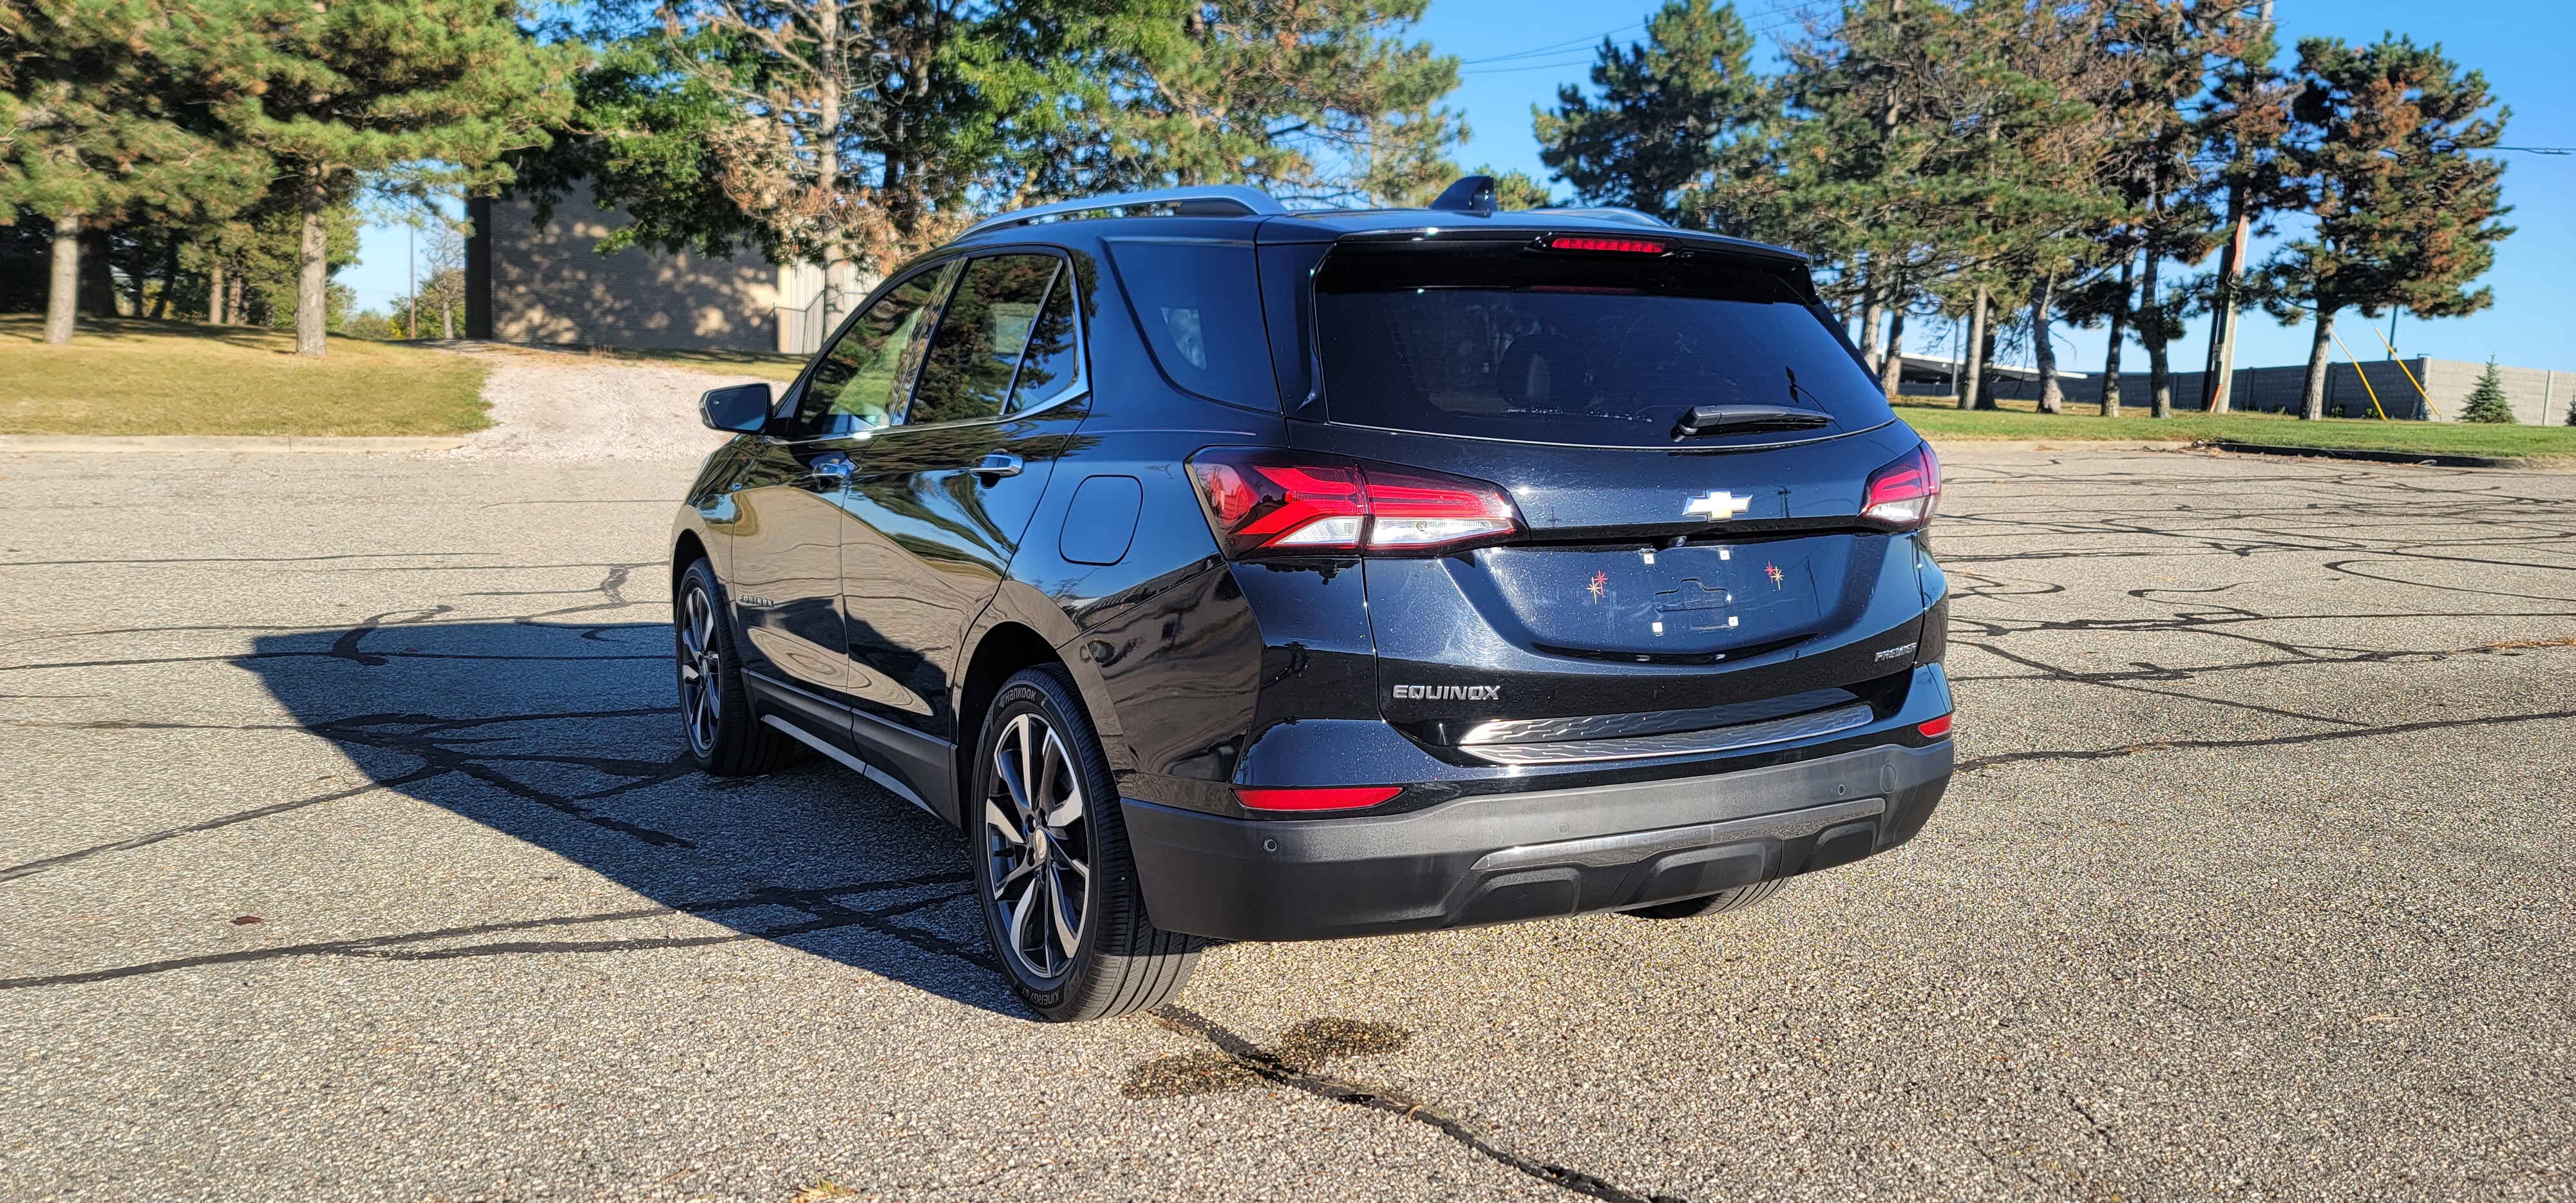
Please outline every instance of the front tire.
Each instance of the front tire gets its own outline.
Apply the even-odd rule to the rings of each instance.
[[[1195,965],[1202,940],[1158,929],[1147,916],[1113,782],[1093,729],[1061,667],[1045,666],[1022,671],[1003,683],[982,725],[966,820],[982,913],[998,962],[1023,1002],[1049,1022],[1089,1021],[1146,1011],[1177,996]]]
[[[761,775],[777,769],[790,747],[789,737],[761,723],[752,711],[723,603],[723,591],[708,560],[700,557],[685,569],[673,603],[680,711],[692,758],[708,774],[723,777]]]

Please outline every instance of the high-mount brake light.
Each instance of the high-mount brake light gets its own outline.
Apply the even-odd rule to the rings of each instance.
[[[1927,443],[1906,455],[1872,473],[1867,480],[1860,518],[1873,524],[1896,530],[1914,529],[1926,525],[1934,515],[1940,489],[1939,461]]]
[[[1248,810],[1309,812],[1359,809],[1385,802],[1403,791],[1403,786],[1364,786],[1360,787],[1298,788],[1262,788],[1236,787],[1234,791],[1242,805]]]
[[[1515,507],[1499,487],[1470,478],[1282,450],[1219,447],[1191,457],[1188,470],[1212,528],[1229,556],[1306,554],[1337,551],[1406,554],[1449,551],[1511,535],[1522,528]]]
[[[1549,238],[1547,245],[1552,250],[1658,255],[1664,254],[1669,248],[1668,244],[1657,240],[1586,235],[1556,235]]]

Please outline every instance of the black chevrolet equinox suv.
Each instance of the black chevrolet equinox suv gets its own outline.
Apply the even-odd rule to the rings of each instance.
[[[964,831],[995,958],[1028,1006],[1056,1021],[1126,1014],[1172,998],[1209,940],[1295,940],[1421,931],[1611,910],[1674,919],[1758,902],[1788,879],[1894,847],[1923,828],[1952,771],[1943,578],[1926,545],[1940,480],[1932,450],[1891,411],[1794,253],[1605,208],[1495,212],[1490,181],[1468,176],[1426,210],[1294,211],[1247,187],[1186,188],[1046,206],[996,217],[887,275],[781,396],[759,383],[706,394],[704,421],[736,436],[709,457],[678,514],[672,542],[680,704],[693,756],[712,774],[761,774],[802,744]]]

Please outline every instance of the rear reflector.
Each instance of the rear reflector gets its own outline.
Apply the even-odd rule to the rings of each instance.
[[[1594,236],[1559,235],[1549,238],[1547,245],[1552,250],[1606,252],[1613,253],[1659,255],[1667,252],[1668,244],[1655,240]]]
[[[1938,738],[1946,736],[1951,732],[1953,724],[1953,716],[1947,714],[1917,725],[1917,731],[1926,738]]]
[[[1927,524],[1934,514],[1940,488],[1939,462],[1927,443],[1873,472],[1867,481],[1860,518],[1890,529],[1913,529]]]
[[[1364,786],[1358,787],[1304,788],[1258,788],[1236,787],[1235,794],[1246,809],[1270,811],[1324,811],[1358,809],[1376,805],[1394,797],[1403,791],[1403,786]]]
[[[1212,528],[1229,556],[1311,554],[1320,552],[1441,553],[1510,535],[1521,529],[1515,507],[1498,486],[1469,478],[1277,449],[1221,448],[1203,451],[1189,460],[1189,471]]]

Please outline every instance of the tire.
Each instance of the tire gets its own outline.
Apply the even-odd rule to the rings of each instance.
[[[1146,913],[1113,782],[1094,730],[1061,667],[1043,666],[1022,671],[1002,684],[982,723],[964,816],[982,916],[998,963],[1022,1001],[1053,1023],[1091,1021],[1149,1010],[1177,996],[1196,963],[1202,939],[1157,929]],[[1034,782],[1023,766],[1037,765]]]
[[[710,563],[701,557],[685,569],[674,602],[674,626],[681,720],[692,760],[705,772],[722,778],[770,773],[782,763],[791,745],[790,737],[761,723],[751,706],[723,602],[724,594]]]
[[[1675,920],[1750,908],[1769,899],[1784,887],[1789,878],[1776,878],[1699,897],[1682,899],[1628,910],[1623,913],[1641,918],[1660,920]]]

